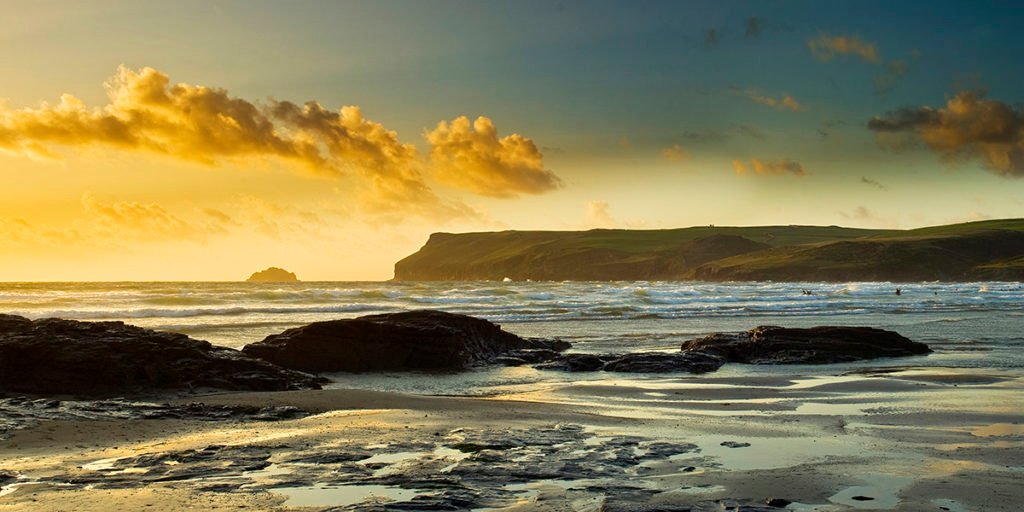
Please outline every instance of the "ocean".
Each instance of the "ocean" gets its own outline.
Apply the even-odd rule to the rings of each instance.
[[[723,498],[761,499],[779,494],[794,501],[790,510],[905,509],[987,510],[1019,503],[1022,398],[1024,394],[1024,294],[1021,283],[899,283],[489,282],[406,283],[402,282],[180,283],[0,283],[0,311],[27,316],[121,321],[237,348],[288,328],[316,321],[419,308],[439,309],[487,318],[521,336],[564,338],[579,352],[677,351],[682,341],[717,331],[739,331],[759,326],[859,325],[891,329],[934,348],[929,355],[821,365],[729,365],[705,375],[554,371],[528,367],[490,367],[455,373],[421,372],[331,374],[327,391],[276,396],[328,412],[300,420],[252,424],[242,437],[237,425],[200,424],[201,434],[175,435],[127,447],[119,436],[114,448],[88,451],[69,460],[65,441],[55,441],[53,468],[76,467],[92,479],[137,478],[168,471],[164,458],[190,459],[164,445],[169,438],[203,452],[202,471],[208,471],[211,446],[230,444],[215,470],[237,480],[240,496],[284,496],[284,505],[351,506],[357,511],[364,500],[405,500],[447,492],[416,487],[437,478],[454,478],[460,489],[497,496],[495,503],[532,511],[537,504],[570,502],[575,510],[597,510],[606,495],[645,492],[684,503]],[[385,468],[369,472],[360,463],[310,464],[301,461],[335,458],[340,449],[363,449]],[[511,439],[511,449],[483,450],[484,462],[451,447],[468,439]],[[240,471],[235,455],[265,448],[269,439],[276,451],[268,468]],[[270,397],[229,394],[202,396],[204,402],[234,399],[264,405]],[[141,420],[110,423],[75,422],[75,428],[135,428]],[[174,482],[199,496],[209,474]],[[115,403],[118,418],[132,414],[129,402]],[[97,405],[78,401],[70,406],[95,411]],[[359,389],[403,394],[363,394]],[[108,472],[112,460],[126,468]],[[18,408],[10,418],[26,421]],[[182,423],[166,422],[168,428],[183,429]]]
[[[1018,282],[934,283],[892,283],[880,282],[828,283],[568,282],[309,282],[274,284],[228,282],[0,283],[0,311],[32,318],[54,317],[96,321],[118,320],[153,329],[182,333],[235,349],[286,329],[316,321],[423,308],[443,310],[486,318],[521,336],[556,337],[573,343],[575,352],[622,352],[677,349],[682,341],[717,331],[740,331],[763,325],[802,327],[816,325],[859,325],[890,329],[933,347],[935,355],[894,361],[890,364],[971,368],[1024,368],[1024,287]]]

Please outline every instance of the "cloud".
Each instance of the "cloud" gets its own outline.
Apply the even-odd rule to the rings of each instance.
[[[672,146],[662,149],[660,152],[663,158],[671,161],[678,162],[685,160],[689,157],[689,152],[684,149],[678,144],[673,144]]]
[[[842,120],[827,120],[822,122],[816,132],[823,138],[828,138],[832,136],[835,128],[843,126],[847,123]]]
[[[764,95],[754,90],[741,90],[741,94],[756,103],[779,110],[788,110],[796,112],[805,111],[806,107],[801,104],[789,94],[784,94],[780,97],[776,98]]]
[[[866,177],[861,177],[859,181],[863,184],[871,186],[880,190],[887,190],[888,187],[877,181]]]
[[[605,201],[594,200],[587,203],[587,222],[589,226],[600,228],[610,228],[618,225],[618,221],[610,214],[610,205]]]
[[[854,55],[867,62],[879,63],[881,58],[874,44],[864,41],[856,36],[832,36],[823,33],[807,42],[809,49],[816,58],[823,61],[831,61],[838,55]]]
[[[749,17],[746,23],[745,38],[750,39],[755,39],[759,38],[761,31],[760,24],[760,20],[756,17]]]
[[[109,101],[101,107],[90,107],[68,93],[56,104],[44,103],[35,108],[11,109],[0,106],[0,151],[46,158],[62,158],[66,152],[95,148],[149,153],[207,165],[240,164],[275,158],[324,176],[349,178],[364,209],[403,219],[410,215],[433,219],[478,216],[478,212],[459,202],[438,197],[423,175],[426,164],[413,145],[402,142],[394,131],[365,118],[359,106],[348,106],[332,111],[313,101],[300,104],[269,99],[259,104],[238,98],[223,89],[181,83],[173,85],[167,75],[150,67],[134,70],[122,66],[105,84]],[[431,154],[435,159],[464,148],[468,150],[452,156],[454,162],[471,166],[476,174],[469,180],[486,180],[487,195],[510,197],[523,192],[540,193],[560,183],[555,175],[541,168],[540,153],[531,140],[516,134],[498,140],[489,120],[477,121],[485,130],[471,133]],[[460,158],[476,158],[468,165]]]
[[[281,130],[267,114],[253,103],[232,97],[224,90],[184,84],[171,85],[168,76],[151,68],[135,71],[120,66],[116,75],[105,83],[110,103],[101,108],[90,108],[70,94],[64,94],[56,106],[44,103],[37,108],[0,111],[0,147],[9,151],[57,158],[56,147],[100,146],[123,150],[140,150],[208,164],[231,158],[253,156],[275,156],[300,162],[317,169],[331,168],[331,162],[322,154],[313,140],[301,133],[290,134]]]
[[[800,163],[787,159],[766,162],[758,159],[752,159],[747,163],[738,159],[732,161],[733,168],[738,175],[743,175],[751,173],[758,175],[780,175],[791,174],[802,177],[808,173]]]
[[[713,47],[717,45],[719,39],[718,34],[716,29],[712,28],[706,32],[705,40],[704,43],[706,47]]]
[[[713,143],[722,142],[728,139],[726,135],[718,131],[705,129],[697,131],[689,130],[682,133],[681,136],[687,140],[696,142],[707,143]]]
[[[101,231],[115,238],[148,239],[177,239],[198,237],[204,234],[204,230],[187,222],[172,214],[161,205],[153,203],[142,203],[129,201],[106,203],[99,201],[89,194],[84,194],[81,200],[86,222],[94,229]]]
[[[425,136],[431,145],[430,153],[435,175],[438,179],[453,186],[486,196],[502,198],[516,197],[520,194],[539,194],[559,188],[563,183],[555,174],[544,168],[542,154],[532,140],[515,133],[499,139],[497,130],[490,118],[480,116],[472,123],[464,115],[449,122],[442,121]]]
[[[848,219],[859,220],[878,220],[878,217],[869,209],[863,206],[857,206],[852,212],[840,212],[841,216]]]
[[[875,93],[880,95],[885,94],[893,90],[902,76],[907,72],[908,66],[906,60],[892,60],[887,63],[884,70],[881,74],[875,76],[874,83]]]
[[[237,222],[228,214],[220,210],[213,208],[202,208],[202,212],[212,218],[217,222],[221,224],[237,224]]]
[[[744,124],[733,126],[733,130],[737,132],[759,140],[763,140],[767,139],[767,134],[761,130],[754,126]]]
[[[914,143],[922,143],[946,159],[977,158],[989,169],[1002,176],[1013,177],[1024,177],[1024,108],[988,99],[981,93],[964,91],[949,99],[944,107],[935,108],[927,106],[902,108],[871,119],[867,124],[868,128],[878,133],[879,143],[898,149]],[[903,136],[903,139],[892,139],[893,136]]]

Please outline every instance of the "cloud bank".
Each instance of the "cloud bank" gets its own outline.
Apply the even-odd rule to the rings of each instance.
[[[934,108],[929,106],[905,107],[868,120],[868,128],[878,133],[880,144],[904,148],[908,143],[921,143],[944,158],[952,160],[967,158],[980,160],[985,167],[1002,176],[1024,177],[1024,108],[989,99],[980,93],[964,91],[949,99],[944,107]],[[894,136],[903,136],[904,139],[890,140]]]
[[[476,211],[461,203],[441,198],[431,189],[424,175],[425,163],[413,145],[402,142],[394,131],[365,118],[359,106],[346,106],[334,112],[313,101],[299,104],[271,99],[258,103],[232,96],[227,90],[187,84],[172,84],[167,74],[148,67],[135,71],[122,66],[105,84],[109,102],[101,107],[90,107],[68,93],[56,104],[44,103],[35,108],[9,109],[0,107],[0,150],[45,158],[61,158],[65,152],[94,148],[152,153],[184,161],[218,165],[270,158],[283,160],[320,175],[351,178],[366,210],[382,212],[397,210],[434,219],[474,216]],[[531,140],[515,133],[498,140],[493,122],[479,117],[472,131],[463,117],[430,133],[432,161],[450,164],[444,172],[463,173],[456,181],[470,191],[494,197],[513,197],[520,193],[541,193],[555,188],[562,182],[542,165],[542,155]]]

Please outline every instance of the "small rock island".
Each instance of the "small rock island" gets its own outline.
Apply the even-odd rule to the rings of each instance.
[[[269,267],[267,269],[253,273],[247,280],[247,282],[298,282],[299,280],[295,273],[283,269],[278,267]]]

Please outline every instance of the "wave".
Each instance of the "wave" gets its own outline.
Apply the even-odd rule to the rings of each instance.
[[[215,316],[237,316],[255,314],[288,314],[311,313],[341,313],[379,311],[391,309],[379,305],[357,304],[319,306],[275,307],[247,307],[241,306],[233,307],[193,308],[189,309],[177,308],[172,309],[166,308],[115,309],[97,310],[53,310],[41,312],[37,311],[14,311],[13,314],[34,318],[49,318],[53,317],[71,319],[113,319],[136,318],[173,318]]]

